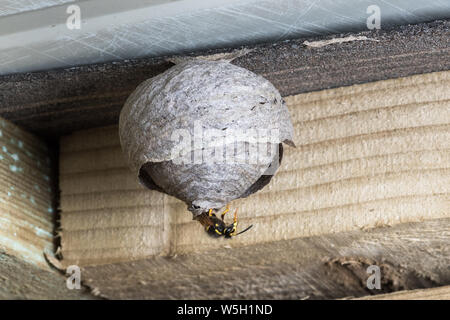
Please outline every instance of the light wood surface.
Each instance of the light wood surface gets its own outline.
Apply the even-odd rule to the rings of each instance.
[[[239,208],[241,229],[250,224],[255,225],[250,231],[226,243],[234,248],[269,242],[434,219],[450,217],[450,72],[439,72],[285,97],[294,123],[296,148],[287,147],[281,168],[266,188],[251,197],[230,203],[232,208]],[[62,250],[65,263],[85,265],[105,264],[113,262],[136,260],[159,255],[170,256],[192,252],[204,252],[222,247],[225,243],[209,238],[198,223],[194,221],[183,203],[171,197],[142,188],[126,166],[120,149],[116,126],[77,132],[61,139],[60,174],[62,221]]]

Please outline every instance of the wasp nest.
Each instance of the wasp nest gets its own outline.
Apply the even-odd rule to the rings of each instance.
[[[119,125],[121,145],[131,167],[143,185],[176,197],[187,204],[194,217],[210,209],[218,210],[234,199],[246,197],[264,187],[270,180],[282,158],[282,142],[293,146],[293,130],[288,110],[279,92],[268,80],[245,69],[223,61],[192,60],[178,64],[165,72],[140,84],[127,100],[121,112]]]

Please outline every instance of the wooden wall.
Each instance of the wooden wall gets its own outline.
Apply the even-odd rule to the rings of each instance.
[[[60,174],[62,221],[62,251],[65,264],[78,264],[90,271],[92,285],[106,290],[112,297],[198,297],[186,287],[186,295],[165,292],[153,293],[149,288],[126,293],[113,293],[115,287],[99,280],[109,271],[117,270],[117,279],[134,270],[133,265],[148,264],[145,272],[137,268],[143,283],[159,280],[163,283],[170,280],[156,275],[163,270],[166,262],[152,259],[159,256],[178,257],[182,275],[183,261],[205,263],[202,254],[220,256],[224,265],[232,269],[233,262],[246,247],[261,250],[266,244],[274,247],[258,261],[271,270],[271,257],[277,257],[276,251],[283,247],[282,243],[290,243],[291,253],[304,248],[295,239],[316,239],[319,244],[326,236],[336,234],[335,245],[350,232],[427,221],[442,228],[438,241],[448,241],[450,210],[450,72],[432,73],[285,97],[294,123],[296,148],[286,147],[282,167],[267,187],[251,197],[231,202],[231,208],[239,208],[241,228],[253,223],[252,230],[229,241],[210,239],[180,201],[169,196],[142,188],[124,162],[118,139],[117,127],[113,126],[76,132],[61,139]],[[371,249],[342,240],[348,244],[341,251],[329,248],[316,255],[315,263],[324,257],[324,252],[334,252],[331,256],[339,256],[346,251],[354,255],[380,259]],[[390,251],[418,250],[423,244],[419,236],[414,242],[409,239]],[[450,257],[448,250],[433,253],[439,263]],[[207,276],[197,269],[187,268],[189,275]],[[380,231],[378,240],[380,244],[385,244]],[[254,293],[251,297],[268,297],[263,294]]]

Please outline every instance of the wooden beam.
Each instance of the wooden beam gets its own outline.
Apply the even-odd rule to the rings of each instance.
[[[54,175],[49,148],[43,141],[6,120],[0,119],[0,251],[19,257],[31,264],[44,269],[49,269],[48,265],[43,256],[44,251],[53,252],[54,221],[56,214],[56,207],[54,201],[55,188],[53,183]]]
[[[0,300],[19,300],[30,299],[45,300],[49,299],[53,300],[82,299],[96,299],[97,297],[91,294],[90,290],[82,285],[80,289],[68,290],[66,283],[66,278],[57,271],[50,269],[43,269],[20,257],[15,256],[0,252]]]
[[[217,248],[199,252],[168,257],[153,257],[142,260],[102,265],[82,267],[82,274],[87,283],[103,296],[113,299],[331,299],[351,296],[357,297],[403,290],[432,287],[450,283],[449,265],[450,219],[428,220],[421,223],[409,223],[369,230],[357,230],[343,233],[264,243],[236,248],[232,243],[227,249],[225,241]],[[381,289],[367,289],[367,280],[370,275],[366,270],[371,264],[380,267]]]
[[[446,20],[398,27],[388,30],[369,31],[356,34],[345,34],[272,43],[245,47],[249,52],[232,62],[262,75],[271,81],[284,96],[330,88],[450,69],[450,22]],[[75,67],[67,69],[4,76],[0,77],[0,115],[38,134],[52,138],[78,130],[108,125],[116,124],[121,107],[128,96],[139,83],[164,71],[171,67],[172,63],[164,58],[149,58]],[[337,43],[317,47],[313,46],[318,41],[326,40],[332,38],[341,38]],[[230,48],[197,53],[192,55],[208,55],[233,51]],[[345,41],[351,37],[368,40]]]
[[[94,298],[87,289],[71,290],[67,288],[64,276],[49,266],[43,254],[53,255],[54,250],[54,238],[56,217],[56,210],[54,181],[57,177],[52,157],[52,150],[42,140],[0,117],[0,299],[90,299]]]

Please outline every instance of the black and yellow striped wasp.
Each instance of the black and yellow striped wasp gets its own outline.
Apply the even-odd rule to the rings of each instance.
[[[224,218],[225,214],[230,210],[228,205],[225,210],[221,215],[221,220],[213,213],[213,209],[209,209],[209,211],[203,213],[196,218],[205,228],[206,232],[211,236],[217,238],[223,236],[226,238],[230,238],[238,235],[248,230],[253,226],[251,225],[241,232],[237,233],[237,227],[238,223],[237,216],[237,208],[234,214],[233,224],[226,225]]]

